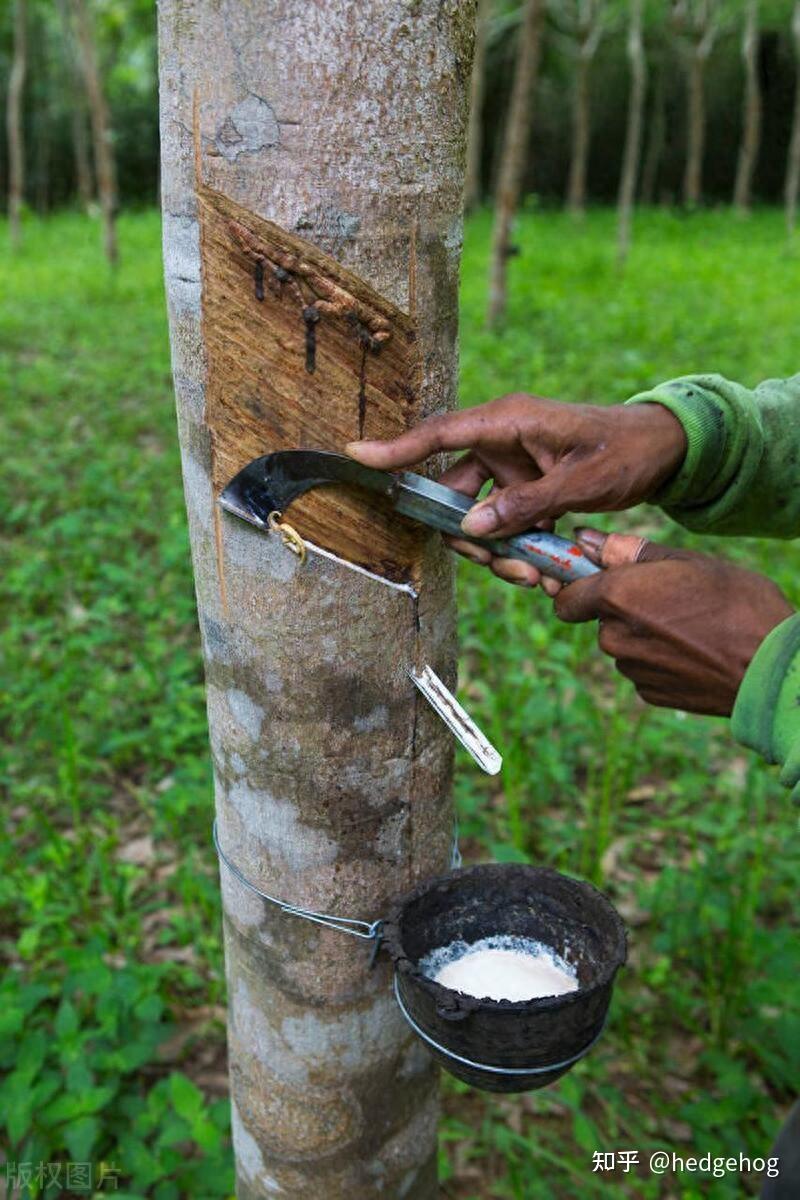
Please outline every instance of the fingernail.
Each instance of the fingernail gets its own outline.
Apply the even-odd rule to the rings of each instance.
[[[461,527],[463,531],[473,536],[483,536],[491,532],[497,524],[497,519],[494,507],[484,503],[475,506],[467,513],[461,523]]]
[[[580,546],[587,550],[598,553],[602,550],[608,535],[596,529],[585,527],[577,528],[575,532],[576,539]]]
[[[534,581],[530,579],[526,572],[523,570],[519,572],[515,571],[507,573],[506,579],[516,586],[527,588],[533,588],[538,586],[538,581]]]
[[[482,550],[478,547],[472,548],[459,548],[458,553],[472,562],[478,565],[484,566],[488,564],[490,560],[490,552],[486,550]]]

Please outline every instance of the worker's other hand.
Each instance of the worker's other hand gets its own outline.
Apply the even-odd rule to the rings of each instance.
[[[641,698],[654,705],[707,714],[730,715],[746,669],[767,634],[795,611],[780,590],[771,580],[715,557],[661,546],[631,535],[609,534],[587,529],[578,532],[578,540],[585,552],[608,569],[562,588],[554,600],[557,617],[566,622],[599,621],[599,647],[614,659],[617,669],[633,682]]]
[[[416,465],[436,452],[466,450],[460,460],[441,476],[441,483],[475,497],[489,479],[495,484],[492,493],[469,511],[461,525],[465,533],[478,537],[507,537],[536,525],[544,527],[566,512],[620,511],[653,496],[679,468],[686,454],[686,438],[680,422],[665,407],[654,403],[607,407],[562,403],[525,394],[510,394],[469,410],[429,418],[392,441],[361,441],[348,444],[347,453],[369,467],[388,469]],[[500,576],[521,583],[538,582],[538,573],[518,563],[488,562],[489,555],[457,539],[450,544],[461,553],[492,566]]]

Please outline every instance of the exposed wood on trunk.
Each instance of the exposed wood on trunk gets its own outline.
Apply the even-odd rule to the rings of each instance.
[[[573,93],[572,116],[572,144],[567,196],[567,209],[573,216],[582,217],[586,210],[587,170],[591,131],[591,68],[602,36],[603,6],[602,0],[577,0],[577,59]]]
[[[313,553],[302,567],[277,540],[216,509],[216,493],[224,473],[251,452],[302,437],[332,445],[355,435],[361,410],[348,324],[329,311],[316,325],[314,372],[307,371],[303,328],[288,300],[270,292],[272,255],[301,253],[316,289],[333,279],[392,335],[366,366],[365,432],[385,432],[455,403],[457,300],[473,6],[458,0],[386,0],[378,6],[278,0],[223,6],[211,0],[163,0],[159,7],[164,255],[183,468],[205,665],[220,844],[249,878],[274,895],[322,911],[372,920],[386,913],[390,898],[448,865],[452,828],[450,735],[405,674],[409,665],[426,660],[450,685],[455,681],[451,560],[436,537],[423,538],[417,573],[418,597]],[[410,1034],[393,1000],[387,963],[369,969],[370,945],[265,907],[222,870],[237,1196],[242,1200],[280,1196],[285,1200],[432,1200],[436,1195],[436,1076],[427,1053]],[[321,509],[289,511],[314,541],[338,538],[330,496]],[[362,529],[370,562],[379,532]],[[418,357],[403,340],[410,330],[418,335]]]
[[[6,123],[8,150],[8,204],[9,230],[12,247],[18,247],[20,240],[20,214],[24,196],[25,168],[25,153],[22,114],[22,101],[27,61],[26,0],[15,0],[13,34],[13,58],[8,83]]]
[[[492,0],[478,0],[475,35],[475,46],[471,79],[469,121],[467,139],[467,159],[465,179],[465,208],[467,212],[473,210],[480,202],[482,195],[481,170],[483,146],[482,131],[482,115],[485,86],[486,55]]]
[[[752,195],[752,185],[760,144],[762,113],[762,100],[759,76],[759,11],[758,0],[748,0],[745,17],[742,44],[742,54],[745,70],[745,83],[741,142],[739,152],[733,202],[736,209],[743,215],[750,210]]]
[[[627,48],[630,64],[631,78],[625,142],[618,200],[618,231],[617,254],[619,264],[623,265],[630,250],[632,220],[641,156],[643,119],[646,91],[646,59],[643,41],[642,20],[643,0],[630,0],[630,9]]]
[[[310,447],[339,451],[349,441],[362,437],[388,438],[402,432],[418,409],[419,369],[415,322],[324,252],[207,189],[201,193],[200,213],[205,347],[208,363],[205,418],[212,436],[212,482],[216,496],[232,476],[255,457],[278,450]],[[389,579],[419,583],[424,536],[420,527],[399,519],[384,500],[349,488],[324,487],[295,501],[288,519],[299,532],[319,546]],[[311,311],[316,318],[311,328],[303,316]]]
[[[527,155],[540,57],[545,8],[544,0],[524,0],[512,90],[504,137],[502,154],[495,200],[495,213],[491,254],[488,324],[495,327],[504,315],[507,301],[507,272],[508,258],[512,254],[511,235],[514,216],[519,202],[523,175],[528,162]]]
[[[116,228],[116,182],[109,111],[101,78],[95,44],[92,16],[87,6],[87,0],[71,0],[83,78],[87,96],[92,134],[93,150],[102,223],[104,252],[109,262],[114,266],[118,259],[118,250]]]
[[[800,0],[796,1],[793,12],[792,31],[795,50],[796,74],[794,115],[788,156],[785,189],[785,207],[787,226],[790,237],[794,235],[797,213],[798,199],[800,192]]]

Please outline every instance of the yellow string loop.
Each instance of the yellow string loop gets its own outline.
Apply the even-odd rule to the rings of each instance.
[[[280,533],[282,544],[299,558],[301,566],[305,561],[307,554],[305,543],[299,533],[289,524],[283,521],[281,513],[276,510],[269,514],[268,521],[269,530]]]

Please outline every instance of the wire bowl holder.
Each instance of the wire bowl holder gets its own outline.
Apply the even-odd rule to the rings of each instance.
[[[216,820],[211,833],[220,861],[245,888],[284,913],[373,943],[372,964],[385,941],[394,965],[394,995],[405,1020],[445,1070],[475,1087],[488,1091],[515,1092],[541,1088],[559,1078],[594,1047],[605,1027],[616,972],[626,959],[626,933],[621,919],[606,897],[593,886],[552,870],[517,864],[487,864],[456,870],[425,882],[396,902],[387,918],[368,921],[303,908],[265,892],[249,880],[222,849]],[[550,946],[576,969],[579,990],[562,995],[515,1002],[476,998],[442,986],[419,970],[419,962],[430,951],[458,939],[471,942],[499,933],[522,935]],[[451,861],[460,867],[456,828]]]

